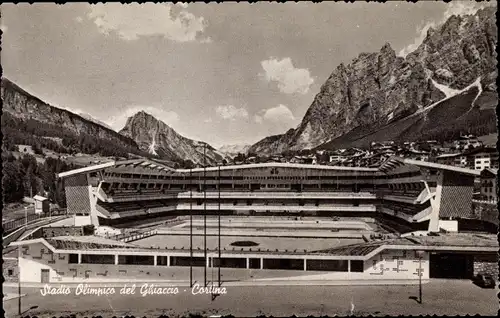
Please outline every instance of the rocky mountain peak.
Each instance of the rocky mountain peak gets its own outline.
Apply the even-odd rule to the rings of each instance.
[[[441,89],[446,88],[450,91],[463,89],[481,77],[483,87],[492,89],[497,76],[496,53],[497,32],[495,15],[496,7],[479,10],[475,15],[452,16],[441,26],[428,29],[426,37],[421,45],[405,57],[398,57],[389,43],[385,43],[378,52],[361,53],[348,64],[340,63],[321,87],[300,124],[294,131],[289,131],[278,137],[269,137],[252,146],[248,152],[268,154],[289,150],[298,150],[316,147],[359,127],[369,129],[386,124],[390,121],[413,113],[447,97]]]
[[[140,111],[134,115],[128,118],[125,126],[119,133],[133,139],[138,144],[140,149],[146,151],[163,159],[174,161],[190,160],[195,164],[202,164],[205,162],[210,165],[222,162],[224,155],[220,153],[207,143],[190,139],[181,135],[168,125],[145,111]],[[206,159],[203,154],[205,147],[206,153]]]

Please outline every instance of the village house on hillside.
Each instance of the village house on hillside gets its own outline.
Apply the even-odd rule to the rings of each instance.
[[[462,136],[457,140],[453,142],[454,148],[460,150],[467,150],[476,148],[484,146],[483,145],[483,143],[476,137],[472,135],[464,135],[466,136]]]
[[[478,170],[482,170],[488,168],[494,168],[498,169],[498,153],[496,148],[492,147],[483,147],[481,148],[477,148],[466,152],[464,155],[467,156],[467,167],[471,169]]]

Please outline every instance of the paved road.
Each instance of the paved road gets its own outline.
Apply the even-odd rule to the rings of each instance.
[[[278,286],[256,287],[227,287],[227,294],[219,296],[213,301],[210,295],[193,295],[189,288],[180,287],[178,295],[150,295],[143,298],[138,287],[135,295],[120,295],[117,287],[115,295],[102,296],[90,295],[75,295],[74,289],[69,295],[42,296],[39,289],[23,289],[22,293],[28,293],[26,297],[21,298],[23,311],[33,306],[38,306],[23,315],[56,316],[74,314],[81,316],[101,315],[106,316],[120,315],[157,316],[163,313],[172,316],[182,316],[191,313],[198,313],[205,316],[214,315],[254,316],[258,315],[289,316],[294,314],[298,316],[316,315],[373,315],[377,316],[406,314],[407,315],[463,315],[467,314],[496,315],[498,310],[497,290],[479,288],[468,281],[446,280],[434,280],[423,286],[423,305],[411,298],[418,295],[418,286]],[[17,312],[17,298],[3,302],[7,317],[15,317]]]

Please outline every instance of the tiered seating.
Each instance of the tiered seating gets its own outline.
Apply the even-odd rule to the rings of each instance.
[[[405,214],[403,215],[413,216],[417,214],[423,210],[424,208],[423,206],[417,205],[402,204],[394,202],[390,202],[392,203],[382,205],[384,206],[382,207],[384,208],[394,212],[396,216],[400,213]]]
[[[165,205],[163,201],[157,200],[151,200],[149,201],[140,201],[139,203],[142,207],[148,209],[146,208],[151,208],[164,207]]]
[[[377,191],[380,195],[385,196],[400,197],[411,198],[415,198],[415,199],[419,196],[423,189],[417,189],[419,190],[412,189],[414,190],[381,190]]]
[[[116,204],[101,202],[99,202],[99,205],[107,210],[107,211],[112,212],[120,212],[137,210],[141,210],[142,208],[138,203],[132,202],[128,202]]]
[[[142,209],[140,205],[136,203],[132,202],[126,202],[128,203],[117,204],[119,205],[114,205],[114,212],[120,212],[129,211],[138,210]]]

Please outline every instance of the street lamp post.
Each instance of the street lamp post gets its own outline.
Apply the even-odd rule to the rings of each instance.
[[[416,254],[419,260],[419,268],[418,272],[419,278],[419,303],[422,304],[422,259],[424,255],[424,252],[422,251],[417,251]]]
[[[204,235],[203,233],[204,241],[204,257],[205,261],[204,272],[204,287],[207,287],[207,266],[209,266],[209,264],[207,264],[207,219],[206,198],[206,144],[204,144],[204,150],[203,154],[204,158],[203,163],[204,163],[203,176],[204,180],[203,181],[203,191],[204,219]]]
[[[190,180],[189,182],[190,186],[190,214],[190,288],[194,287],[193,286],[193,264],[192,260],[193,256],[193,227],[192,222],[193,224],[192,205],[192,193],[193,189],[192,184],[192,168],[190,168],[190,172],[189,176]]]
[[[21,251],[21,247],[18,246],[18,314],[21,315],[21,269],[20,265]]]
[[[27,207],[24,207],[25,213],[25,227],[26,227],[28,222],[27,217],[28,213],[27,212]]]

